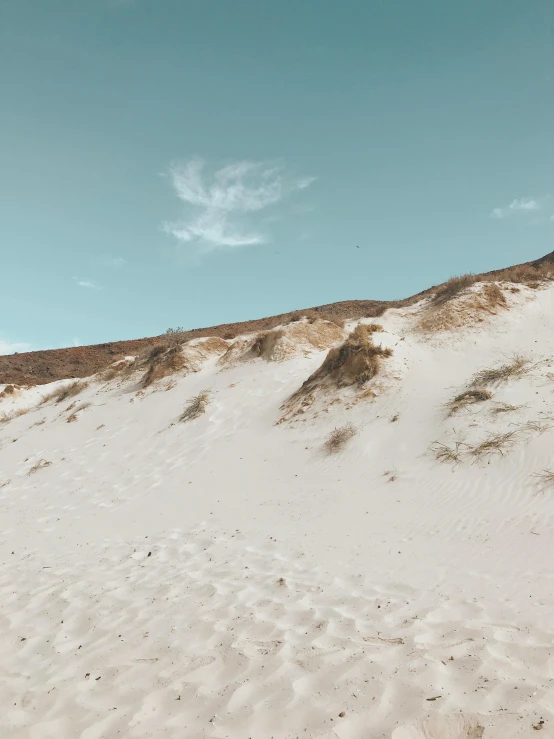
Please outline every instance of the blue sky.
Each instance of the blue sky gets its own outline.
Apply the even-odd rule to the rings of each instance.
[[[48,0],[4,0],[0,13],[1,268],[0,352],[100,342],[159,334],[171,326],[197,327],[248,319],[344,299],[405,297],[457,273],[486,270],[535,258],[554,249],[553,133],[554,129],[554,4],[549,0],[419,0]]]

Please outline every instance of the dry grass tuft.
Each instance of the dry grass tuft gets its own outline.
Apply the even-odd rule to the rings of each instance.
[[[476,277],[471,274],[465,274],[467,275],[454,276],[442,285],[438,287],[433,296],[432,301],[435,306],[439,305],[443,305],[453,299],[475,283]]]
[[[13,410],[0,413],[0,424],[7,423],[12,420],[28,413],[33,408],[21,408],[19,409],[13,409]]]
[[[446,463],[450,463],[455,465],[461,463],[467,445],[462,442],[455,442],[454,446],[449,446],[441,442],[435,441],[430,445],[430,450],[438,461]]]
[[[524,406],[518,406],[507,403],[500,402],[495,403],[491,409],[491,414],[497,415],[505,413],[514,412],[519,410]]]
[[[153,347],[144,359],[139,359],[139,364],[146,365],[147,369],[142,379],[142,387],[145,388],[156,382],[185,368],[187,364],[182,352],[181,344],[175,343],[168,347],[162,344]]]
[[[78,413],[86,408],[90,407],[90,403],[86,402],[79,405],[67,419],[67,423],[74,422],[78,420]],[[73,407],[73,403],[66,411]]]
[[[471,382],[471,387],[477,387],[496,386],[506,383],[511,380],[519,378],[529,373],[531,369],[530,361],[526,358],[520,355],[515,355],[509,361],[495,368],[486,368],[475,374]]]
[[[51,465],[52,464],[51,462],[44,459],[41,459],[35,463],[29,470],[27,474],[30,475],[35,473],[39,470],[47,467]]]
[[[488,436],[481,442],[475,446],[469,447],[469,453],[475,460],[481,460],[486,457],[497,454],[503,456],[508,452],[517,440],[518,435],[518,431],[515,430],[503,433],[493,433]]]
[[[545,491],[546,490],[554,487],[554,471],[546,469],[539,473],[535,473],[533,476],[538,479],[541,490]]]
[[[7,486],[11,483],[11,478],[0,483],[0,489],[1,489]]]
[[[532,288],[538,288],[546,282],[554,279],[554,265],[546,261],[537,265],[522,264],[511,267],[497,273],[496,279],[507,282],[522,284]]]
[[[13,395],[17,392],[16,391],[20,390],[20,386],[12,384],[9,384],[5,386],[5,387],[0,393],[0,398],[1,398]]]
[[[335,454],[343,450],[351,439],[355,436],[357,432],[355,428],[352,424],[347,424],[347,425],[334,429],[324,443],[324,449],[327,454]]]
[[[185,422],[193,420],[199,417],[205,413],[206,408],[210,401],[210,390],[205,390],[190,399],[186,407],[180,417],[178,421]]]
[[[458,395],[446,404],[446,408],[448,409],[448,415],[450,416],[462,409],[474,404],[487,401],[492,398],[492,393],[484,388],[477,388],[464,391]]]
[[[74,397],[88,387],[89,381],[77,380],[73,382],[57,389],[48,395],[44,397],[41,403],[43,405],[54,399],[57,403],[61,403],[69,398]]]
[[[529,432],[541,435],[552,428],[552,425],[543,422],[530,420],[522,424],[518,424],[518,430],[522,432]]]

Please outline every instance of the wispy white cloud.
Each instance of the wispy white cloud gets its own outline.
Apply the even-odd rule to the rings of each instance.
[[[264,162],[237,162],[215,171],[210,184],[205,184],[204,172],[205,164],[202,159],[193,159],[187,163],[171,167],[170,174],[174,189],[178,197],[187,207],[187,216],[185,220],[175,223],[165,223],[163,229],[183,243],[196,243],[205,248],[232,247],[262,244],[269,240],[269,236],[254,224],[254,214],[278,203],[284,198],[308,187],[316,180],[312,177],[295,179],[286,177],[281,166],[272,165]]]
[[[31,345],[25,342],[13,342],[0,338],[0,355],[5,355],[12,354],[16,352],[25,352],[32,351]]]
[[[118,270],[125,266],[127,264],[127,260],[122,257],[115,257],[108,256],[104,257],[99,257],[96,262],[101,266],[107,268],[107,269]]]
[[[539,211],[542,207],[542,203],[538,199],[523,197],[524,198],[514,199],[508,206],[494,208],[491,213],[491,216],[496,219],[503,219],[516,214],[527,214]]]
[[[102,290],[102,287],[96,283],[90,280],[84,279],[82,280],[75,277],[74,276],[74,280],[78,286],[83,288],[95,290]]]

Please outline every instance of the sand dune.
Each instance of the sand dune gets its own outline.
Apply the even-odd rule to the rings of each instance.
[[[0,578],[0,736],[19,739],[149,737],[288,739],[498,739],[554,735],[554,575],[552,494],[541,473],[554,467],[554,287],[508,294],[506,307],[481,321],[428,335],[417,328],[425,303],[386,312],[379,341],[394,351],[368,385],[340,388],[281,424],[281,407],[323,362],[327,349],[341,339],[334,331],[323,345],[306,344],[273,362],[259,356],[221,366],[222,344],[214,353],[193,349],[199,360],[192,373],[180,372],[142,389],[139,374],[93,379],[74,397],[40,403],[55,387],[23,388],[0,399],[0,519],[2,527]],[[526,371],[488,384],[490,398],[451,410],[449,402],[468,389],[484,369],[499,368],[517,356],[527,359]],[[323,446],[331,431],[350,423],[356,432],[340,452],[329,456]],[[187,423],[178,422],[186,403],[203,390],[211,390],[205,412]],[[439,445],[458,453],[444,461]]]

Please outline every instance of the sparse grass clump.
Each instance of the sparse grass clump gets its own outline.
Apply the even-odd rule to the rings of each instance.
[[[324,443],[324,449],[327,454],[335,454],[343,450],[348,443],[357,433],[355,427],[351,424],[346,424],[346,425],[333,430]]]
[[[554,490],[554,470],[546,469],[541,472],[534,474],[534,477],[538,479],[541,490],[545,491],[545,490],[553,488]]]
[[[169,346],[162,344],[157,345],[151,348],[146,357],[141,359],[138,364],[144,364],[147,368],[142,380],[143,389],[149,386],[153,383],[177,372],[184,368],[186,364],[180,343],[176,342]]]
[[[78,380],[57,389],[43,398],[42,404],[45,404],[53,400],[57,403],[61,403],[69,398],[74,397],[87,388],[89,384],[88,381]]]
[[[466,446],[463,442],[455,442],[453,446],[449,446],[441,442],[435,441],[430,445],[430,450],[438,461],[446,463],[450,463],[455,465],[461,463],[464,452],[465,452]]]
[[[467,390],[459,394],[446,404],[449,416],[466,407],[474,404],[484,402],[492,398],[492,393],[484,388],[473,389]]]
[[[519,410],[524,406],[518,406],[507,403],[501,402],[496,402],[491,409],[491,413],[495,415],[499,415],[505,413],[514,412]]]
[[[554,265],[546,261],[536,265],[524,264],[518,265],[502,270],[496,275],[496,279],[508,282],[523,284],[532,288],[536,288],[545,282],[554,279]]]
[[[29,412],[32,408],[20,408],[18,409],[13,409],[10,411],[0,413],[0,424],[8,423],[8,422]]]
[[[74,422],[78,420],[78,413],[86,408],[90,407],[91,403],[82,403],[69,415],[67,419],[67,423]],[[73,408],[73,404],[67,409],[67,411]]]
[[[190,399],[179,419],[180,422],[185,422],[193,420],[199,417],[205,413],[206,408],[210,401],[210,390],[205,390]]]
[[[507,362],[495,368],[486,368],[476,373],[471,382],[471,387],[476,387],[497,386],[505,383],[513,379],[517,379],[529,373],[531,368],[530,361],[526,358],[520,355],[514,355],[514,357]]]
[[[503,456],[508,452],[517,440],[518,432],[516,429],[505,433],[493,433],[487,436],[485,439],[475,446],[470,447],[469,452],[472,457],[477,460],[481,460],[485,457],[497,454]]]
[[[454,276],[442,285],[437,288],[433,296],[432,301],[434,305],[442,305],[448,302],[474,284],[476,280],[475,276],[471,274],[466,274],[459,276]]]

